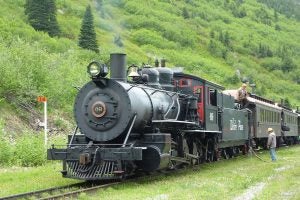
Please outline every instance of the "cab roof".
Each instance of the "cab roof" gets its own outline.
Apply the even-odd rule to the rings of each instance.
[[[207,80],[193,75],[183,73],[179,72],[180,73],[176,72],[174,74],[174,77],[180,77],[192,79],[197,80],[203,82],[203,84],[212,86],[219,90],[223,90],[226,88],[220,85]]]

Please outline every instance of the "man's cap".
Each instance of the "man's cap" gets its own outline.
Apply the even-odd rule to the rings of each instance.
[[[268,128],[267,131],[270,132],[274,130],[272,128]]]

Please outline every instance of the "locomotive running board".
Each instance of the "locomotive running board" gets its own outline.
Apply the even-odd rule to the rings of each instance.
[[[223,133],[221,131],[217,131],[203,130],[182,130],[183,132],[190,133]]]
[[[188,124],[197,125],[195,122],[183,121],[174,120],[170,119],[172,120],[152,120],[152,123],[175,123],[184,124]]]

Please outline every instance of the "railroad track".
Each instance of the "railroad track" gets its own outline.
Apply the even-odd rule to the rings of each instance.
[[[91,192],[101,188],[103,188],[118,184],[121,182],[114,182],[103,184],[96,183],[82,182],[83,183],[78,183],[65,186],[56,187],[45,189],[30,192],[13,195],[5,197],[0,197],[0,200],[5,200],[26,199],[61,199],[65,197],[75,197],[81,193],[84,192]]]
[[[57,187],[29,192],[20,194],[13,195],[5,197],[0,197],[0,200],[5,200],[26,199],[35,199],[44,200],[49,199],[53,200],[58,199],[74,198],[75,199],[79,194],[84,192],[88,193],[92,193],[98,190],[98,189],[105,188],[122,183],[130,182],[131,181],[135,181],[146,177],[153,176],[165,175],[177,172],[185,169],[184,168],[180,169],[179,169],[161,172],[157,172],[149,174],[141,174],[130,177],[128,177],[128,179],[122,181],[105,183],[91,183],[87,182],[79,183],[74,184],[65,186]]]
[[[70,199],[75,198],[81,193],[86,192],[91,193],[96,191],[101,188],[106,188],[115,185],[120,184],[120,182],[112,182],[114,183],[110,183],[94,186],[85,188],[69,192],[59,194],[50,196],[49,197],[41,198],[39,199],[41,200],[45,200],[52,199],[50,200],[61,199],[65,199],[67,197],[72,198]]]

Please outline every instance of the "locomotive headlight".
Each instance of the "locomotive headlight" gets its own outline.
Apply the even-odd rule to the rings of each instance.
[[[106,65],[98,62],[96,61],[94,61],[90,63],[87,68],[87,72],[89,73],[92,78],[96,78],[100,76],[101,77],[105,77],[108,73],[108,69]]]
[[[93,61],[95,62],[92,62],[88,65],[87,70],[87,71],[91,76],[92,77],[97,77],[95,76],[99,75],[100,71],[100,63]]]

